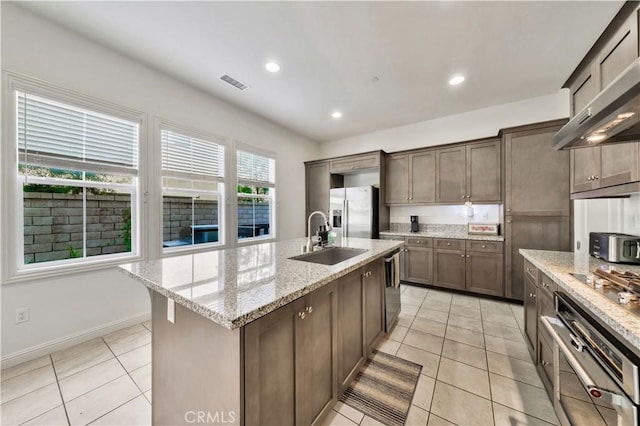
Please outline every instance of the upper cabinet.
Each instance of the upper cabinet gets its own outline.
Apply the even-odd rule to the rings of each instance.
[[[411,153],[388,155],[386,161],[387,168],[386,173],[386,185],[385,202],[389,205],[394,204],[431,203],[435,202],[435,152],[431,149]]]
[[[570,151],[571,165],[571,194],[615,186],[639,181],[639,160],[640,150],[638,142],[616,144],[605,144],[601,146],[575,149]]]
[[[425,204],[461,204],[467,201],[478,202],[501,202],[501,144],[498,138],[478,143],[459,144],[435,149],[419,150],[406,153],[387,155],[386,186],[385,200],[388,205]]]
[[[357,155],[330,161],[330,173],[335,174],[349,173],[361,170],[379,168],[380,164],[380,153],[371,153],[373,154]]]
[[[571,116],[576,115],[638,57],[638,5],[634,2],[627,2],[605,30],[563,86],[570,89],[571,109]]]
[[[505,130],[503,135],[505,154],[505,214],[510,215],[541,216],[569,216],[571,211],[571,204],[569,194],[569,152],[552,150],[552,138],[561,126],[560,123],[544,124]]]

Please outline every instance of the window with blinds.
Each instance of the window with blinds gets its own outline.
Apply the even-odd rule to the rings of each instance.
[[[165,250],[207,243],[221,243],[222,231],[220,221],[221,217],[225,154],[223,142],[194,137],[183,132],[161,129],[163,189],[163,246]]]
[[[140,123],[104,113],[102,107],[95,110],[20,91],[15,91],[16,140],[18,156],[18,176],[22,183],[23,221],[23,267],[30,268],[45,262],[76,263],[99,257],[112,258],[137,251],[137,223],[136,204],[138,164],[139,129]]]
[[[276,190],[275,167],[276,163],[274,158],[243,150],[237,150],[237,204],[238,240],[245,240],[258,238],[273,237],[275,228],[274,224],[275,188]]]

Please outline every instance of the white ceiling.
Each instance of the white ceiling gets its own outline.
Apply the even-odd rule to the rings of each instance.
[[[519,2],[106,2],[24,2],[23,6],[99,42],[203,90],[234,103],[315,140],[331,140],[556,92],[621,6],[621,1]],[[218,79],[224,72],[249,85],[250,89],[241,92]],[[467,79],[461,86],[451,87],[446,83],[453,73],[463,73]],[[264,64],[273,59],[281,65],[281,71],[275,75],[265,71]],[[340,121],[329,117],[335,108],[345,113]]]

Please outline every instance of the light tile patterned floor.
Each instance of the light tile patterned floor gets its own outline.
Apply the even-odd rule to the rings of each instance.
[[[151,341],[150,324],[146,322],[83,343],[75,346],[2,371],[1,394],[1,425],[29,424],[34,425],[151,425],[151,419]]]
[[[558,424],[553,408],[528,353],[523,336],[523,306],[424,288],[403,285],[401,295],[403,307],[398,323],[392,333],[380,345],[378,349],[424,365],[406,425],[539,425]],[[144,323],[115,332],[51,355],[2,371],[1,395],[2,425],[23,424],[45,425],[50,424],[147,425],[151,424],[151,357],[149,323]],[[339,402],[326,420],[325,425],[380,425],[377,421]]]
[[[530,356],[523,337],[523,306],[419,287],[401,285],[402,312],[395,328],[378,349],[423,365],[406,425],[502,425],[509,426],[558,424],[558,420]],[[379,423],[350,407],[339,403],[326,421],[324,425],[374,425]]]

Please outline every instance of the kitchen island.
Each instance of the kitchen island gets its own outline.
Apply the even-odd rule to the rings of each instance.
[[[346,238],[339,243],[341,247],[367,250],[335,265],[323,265],[289,258],[299,255],[306,239],[266,243],[165,258],[159,260],[122,265],[120,270],[149,287],[152,303],[152,374],[153,424],[219,423],[232,424],[312,424],[322,419],[332,408],[342,391],[355,376],[384,330],[384,256],[400,247],[402,242]]]

